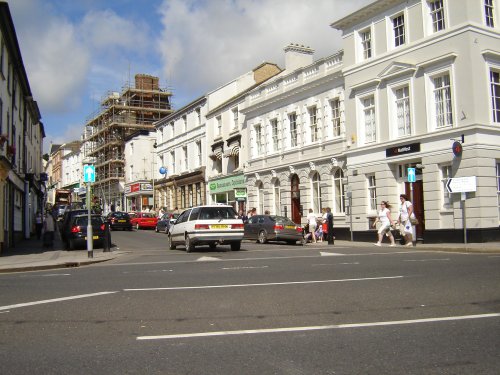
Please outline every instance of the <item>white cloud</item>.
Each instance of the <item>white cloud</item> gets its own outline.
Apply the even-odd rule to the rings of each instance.
[[[108,9],[101,11],[89,11],[84,17],[79,28],[83,39],[88,45],[98,49],[107,49],[111,48],[122,51],[131,51],[144,52],[149,50],[150,46],[148,35],[148,26],[141,22],[136,22],[118,16],[114,11]]]
[[[284,55],[283,48],[291,42],[309,46],[315,50],[315,58],[325,57],[334,53],[341,48],[341,34],[329,26],[335,20],[371,1],[371,0],[318,0],[312,1],[294,0],[220,0],[199,2],[195,0],[165,0],[159,10],[162,17],[163,29],[159,36],[158,43],[164,62],[164,75],[171,78],[171,84],[176,91],[204,93],[252,69],[264,61],[274,62],[284,68]]]

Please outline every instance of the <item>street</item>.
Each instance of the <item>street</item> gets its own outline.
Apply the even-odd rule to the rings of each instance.
[[[0,363],[4,374],[50,373],[55,374],[408,374],[496,374],[500,365],[500,256],[493,254],[465,254],[382,247],[356,249],[322,244],[295,246],[274,243],[262,245],[246,241],[239,252],[231,252],[228,246],[218,246],[215,252],[204,246],[187,255],[181,246],[172,251],[166,250],[166,235],[149,230],[111,233],[115,248],[128,253],[112,261],[85,267],[0,275]]]

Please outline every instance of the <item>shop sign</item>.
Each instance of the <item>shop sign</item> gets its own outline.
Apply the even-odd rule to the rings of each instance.
[[[240,201],[245,201],[247,197],[247,192],[246,188],[236,188],[235,190],[234,188],[235,200]]]
[[[230,191],[239,188],[246,188],[244,175],[236,175],[238,176],[233,176],[211,181],[209,183],[209,189],[211,194],[219,193],[224,192]]]
[[[126,194],[131,192],[131,188],[130,185],[127,185],[126,187],[125,185],[124,192]]]
[[[142,183],[140,184],[141,186],[141,191],[152,191],[153,189],[152,184],[150,183]]]
[[[420,152],[420,143],[411,143],[413,144],[402,145],[386,149],[386,157],[392,157],[407,154],[418,152]]]
[[[140,185],[141,184],[138,183],[130,185],[130,191],[133,192],[138,192],[140,189]]]

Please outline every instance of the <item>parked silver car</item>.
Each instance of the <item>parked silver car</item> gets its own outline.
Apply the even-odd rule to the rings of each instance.
[[[244,231],[244,225],[242,220],[237,218],[238,216],[233,207],[222,205],[207,205],[190,208],[182,212],[170,229],[168,233],[168,248],[172,250],[178,245],[184,245],[187,252],[192,252],[197,245],[209,245],[212,250],[218,245],[229,244],[234,252],[240,249]]]
[[[290,244],[303,244],[304,242],[302,227],[296,224],[288,218],[282,216],[268,215],[254,215],[244,224],[244,239],[254,240],[262,244],[266,243],[268,241],[284,241]]]

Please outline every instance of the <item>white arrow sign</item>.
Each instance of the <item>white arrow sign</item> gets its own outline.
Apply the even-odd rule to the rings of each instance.
[[[451,178],[447,180],[446,186],[449,193],[455,193],[476,192],[476,176],[471,176],[467,177]]]
[[[84,165],[84,171],[83,169],[84,175],[84,182],[88,183],[89,182],[95,182],[95,167],[92,165]]]

